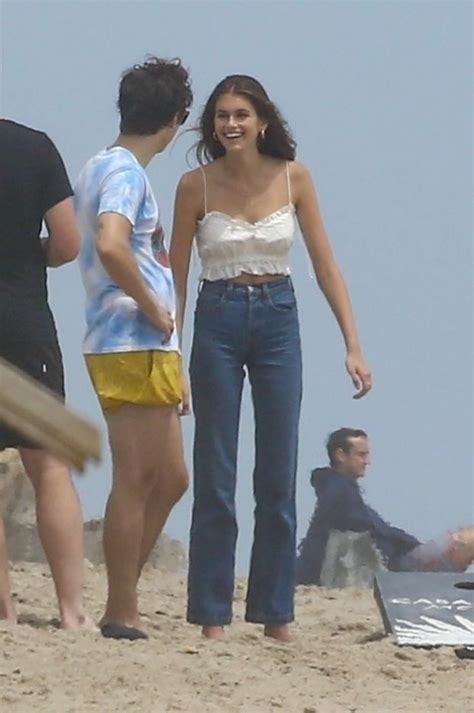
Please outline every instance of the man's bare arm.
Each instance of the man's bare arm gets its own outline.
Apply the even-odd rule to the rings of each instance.
[[[99,215],[96,239],[97,252],[106,271],[125,293],[134,299],[140,309],[154,326],[165,334],[168,339],[174,328],[173,318],[168,310],[160,305],[156,297],[146,284],[141,274],[130,246],[129,240],[132,227],[130,223],[124,216],[114,213],[104,213]]]
[[[51,267],[57,267],[74,260],[78,255],[80,243],[80,238],[75,216],[72,198],[68,197],[51,208],[46,213],[44,218],[48,232],[47,238],[43,240],[43,244],[46,256],[47,265]]]

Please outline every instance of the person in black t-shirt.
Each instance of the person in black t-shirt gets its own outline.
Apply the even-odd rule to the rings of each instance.
[[[56,267],[75,259],[79,246],[79,236],[75,220],[71,186],[62,160],[55,146],[46,134],[8,120],[0,119],[0,356],[19,368],[64,399],[64,384],[62,360],[53,317],[48,304],[46,267]],[[49,563],[57,592],[61,623],[64,628],[88,628],[93,625],[83,611],[81,599],[83,550],[82,539],[82,519],[79,501],[66,464],[0,423],[0,450],[10,447],[18,448],[25,470],[33,485],[36,497],[39,535]],[[9,583],[7,550],[3,523],[0,518],[0,618],[15,622],[16,618]],[[43,240],[39,237],[44,219],[49,236]]]

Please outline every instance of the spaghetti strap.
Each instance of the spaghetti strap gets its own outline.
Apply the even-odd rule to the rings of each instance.
[[[200,167],[202,174],[203,179],[204,199],[204,215],[206,215],[208,211],[207,208],[207,182],[204,167]]]
[[[291,186],[289,170],[289,161],[287,161],[286,164],[287,187],[288,189],[288,204],[291,205],[292,203]]]

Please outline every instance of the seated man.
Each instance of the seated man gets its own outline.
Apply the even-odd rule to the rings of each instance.
[[[342,428],[329,435],[327,449],[330,463],[329,467],[317,468],[312,472],[311,483],[315,489],[318,500],[307,534],[300,544],[297,566],[297,584],[320,584],[321,569],[324,559],[329,534],[332,530],[362,532],[368,532],[388,569],[395,571],[432,571],[463,572],[474,559],[474,528],[470,527],[447,533],[436,539],[423,544],[415,537],[383,520],[378,513],[364,502],[357,480],[364,476],[370,457],[367,435],[364,431],[346,428]]]

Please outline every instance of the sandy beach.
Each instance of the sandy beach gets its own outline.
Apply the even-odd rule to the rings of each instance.
[[[1,657],[0,674],[0,712],[5,713],[113,713],[127,711],[154,713],[181,711],[187,713],[268,713],[280,710],[289,713],[459,713],[473,709],[473,662],[457,660],[451,648],[424,650],[396,646],[390,637],[385,637],[376,605],[370,590],[326,590],[315,587],[300,587],[297,596],[297,621],[293,629],[294,641],[285,645],[263,638],[260,627],[242,622],[245,580],[238,580],[234,623],[227,633],[226,641],[203,641],[198,628],[185,623],[185,577],[150,568],[145,571],[141,585],[141,612],[151,639],[132,643],[105,640],[98,634],[65,632],[57,629],[52,584],[47,568],[43,564],[17,563],[13,566],[13,585],[20,622],[15,628],[0,624]],[[106,592],[104,567],[88,565],[85,597],[89,611],[99,617]]]

